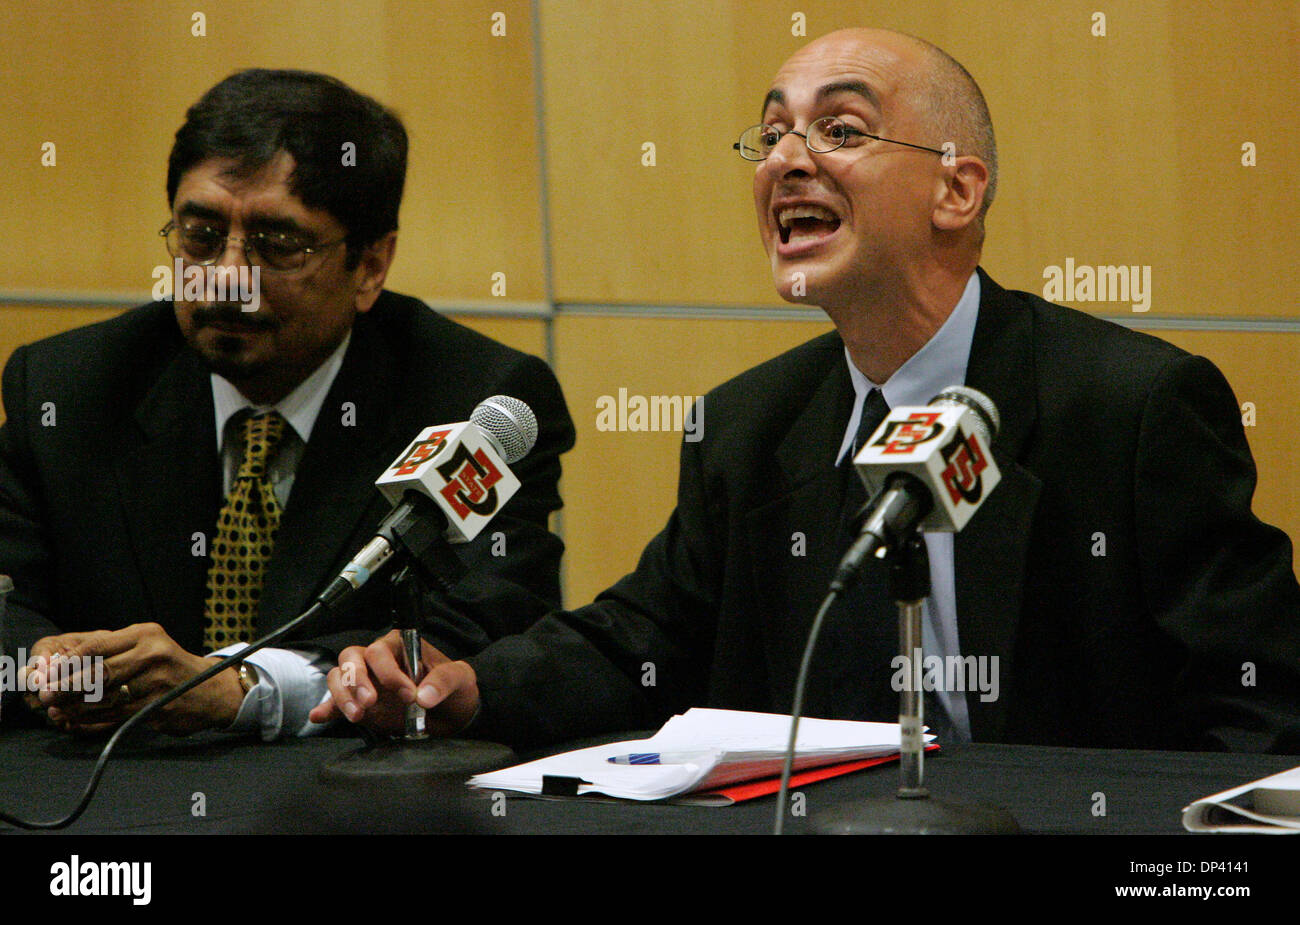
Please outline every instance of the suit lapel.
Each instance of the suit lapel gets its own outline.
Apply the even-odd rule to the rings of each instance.
[[[296,475],[289,501],[283,513],[273,558],[269,565],[259,609],[259,633],[268,632],[297,616],[367,537],[359,536],[388,508],[372,484],[397,450],[402,435],[393,434],[394,417],[385,399],[400,394],[396,378],[371,327],[359,317],[344,361],[321,407]]]
[[[843,473],[833,465],[855,397],[837,338],[831,361],[818,388],[775,451],[784,482],[773,500],[749,514],[751,535],[773,548],[758,551],[755,567],[761,576],[780,581],[784,608],[773,608],[774,628],[785,627],[778,640],[783,651],[793,644],[795,655],[802,650],[807,628],[820,602],[842,550],[838,549],[840,508],[843,496]],[[771,568],[769,563],[793,558],[799,567],[789,570]],[[804,538],[803,555],[791,555],[798,537]]]
[[[116,458],[113,470],[132,548],[154,620],[165,626],[179,644],[193,652],[202,646],[202,619],[206,590],[207,556],[196,553],[195,534],[200,533],[210,542],[221,495],[212,398],[208,375],[196,354],[180,348],[137,408],[134,416],[144,436],[144,442],[126,448]],[[143,614],[123,615],[127,622],[139,622],[148,618]]]
[[[1006,722],[1006,714],[1014,668],[1012,660],[1021,614],[1026,566],[1032,522],[1042,482],[1018,462],[1033,431],[1037,415],[1036,402],[1037,389],[1031,312],[1016,310],[1003,290],[981,271],[981,301],[965,383],[989,395],[1000,411],[1001,427],[992,449],[1003,479],[955,541],[955,566],[960,646],[963,655],[998,657],[999,697],[989,703],[970,693],[967,697],[974,740],[997,740]]]

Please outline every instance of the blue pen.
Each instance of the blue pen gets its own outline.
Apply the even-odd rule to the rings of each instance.
[[[624,765],[652,765],[698,763],[699,759],[703,757],[712,757],[714,753],[710,752],[687,752],[683,753],[633,753],[625,755],[613,756],[606,759],[610,763]]]

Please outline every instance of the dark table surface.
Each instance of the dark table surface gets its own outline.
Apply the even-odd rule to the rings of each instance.
[[[509,834],[762,834],[772,830],[775,796],[724,807],[534,799],[468,791],[463,774],[444,780],[340,786],[321,781],[321,768],[361,744],[357,739],[334,737],[268,743],[213,734],[177,739],[141,733],[113,756],[98,793],[83,817],[55,838],[6,839],[0,877],[6,911],[130,910],[127,917],[148,911],[232,910],[275,885],[286,896],[337,896],[322,909],[339,911],[369,903],[373,919],[405,909],[438,914],[442,897],[473,897],[480,907],[535,915],[542,907],[620,910],[636,897],[653,897],[656,907],[714,908],[717,915],[770,918],[776,894],[794,888],[819,908],[827,896],[859,895],[874,913],[925,906],[950,913],[979,910],[981,920],[996,911],[1152,904],[1128,889],[1211,902],[1217,912],[1240,911],[1242,901],[1266,899],[1274,906],[1290,898],[1298,842],[1287,838],[1190,835],[1181,828],[1181,809],[1193,800],[1300,764],[1300,757],[1073,749],[981,744],[951,747],[926,759],[927,784],[936,798],[1003,806],[1033,838],[926,839],[657,840],[640,844],[579,839],[539,848],[531,839],[343,838],[338,835]],[[0,731],[0,809],[29,818],[52,819],[75,807],[103,743],[74,739],[50,730]],[[820,814],[838,812],[863,797],[893,797],[899,781],[896,763],[806,786],[797,802],[806,814],[788,816],[787,833],[807,833]],[[56,894],[61,869],[86,871],[86,865],[148,871],[148,899]],[[235,838],[181,838],[210,832]],[[269,833],[314,837],[265,839]]]
[[[180,740],[142,732],[115,752],[96,796],[85,815],[65,831],[82,834],[145,833],[445,833],[583,834],[616,833],[758,834],[770,831],[776,800],[771,796],[723,808],[506,797],[468,791],[461,777],[440,781],[341,787],[320,781],[322,766],[361,744],[355,739],[329,737],[268,742],[210,734]],[[1193,800],[1300,764],[1300,757],[1101,750],[974,744],[950,747],[926,759],[926,783],[937,798],[994,805],[1010,810],[1025,832],[1057,834],[1182,834],[1181,809]],[[76,804],[103,743],[72,738],[49,730],[9,730],[0,735],[0,809],[23,817],[48,819],[63,815]],[[892,795],[899,784],[896,763],[807,786],[801,798],[805,815],[789,817],[788,832],[807,832],[810,819],[862,797]]]

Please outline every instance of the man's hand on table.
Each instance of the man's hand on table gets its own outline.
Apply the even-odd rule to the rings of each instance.
[[[220,660],[192,654],[180,647],[159,624],[145,622],[114,631],[77,632],[42,638],[35,643],[26,670],[35,675],[24,688],[37,687],[36,693],[26,693],[25,700],[31,708],[44,711],[51,722],[67,732],[98,733],[111,730],[157,698]],[[207,728],[226,728],[232,724],[245,697],[235,669],[224,671],[157,712],[149,721],[152,728],[182,736]]]
[[[329,697],[311,712],[310,719],[319,724],[341,716],[376,732],[398,735],[403,731],[406,707],[414,702],[429,710],[425,722],[434,735],[455,735],[469,724],[478,709],[479,695],[474,669],[463,661],[453,661],[427,642],[422,642],[423,675],[418,685],[406,673],[400,631],[394,630],[366,647],[349,647],[340,654],[339,664],[328,673]]]

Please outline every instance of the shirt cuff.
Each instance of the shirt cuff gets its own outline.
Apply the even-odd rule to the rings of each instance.
[[[304,736],[316,734],[324,730],[328,724],[316,724],[308,721],[308,713],[328,696],[327,675],[333,661],[315,653],[289,649],[265,648],[252,655],[245,661],[257,669],[259,681],[244,698],[234,722],[224,731],[235,732],[260,731],[263,740],[271,741],[283,735]],[[238,643],[213,652],[213,657],[224,657],[247,649],[247,643]]]

